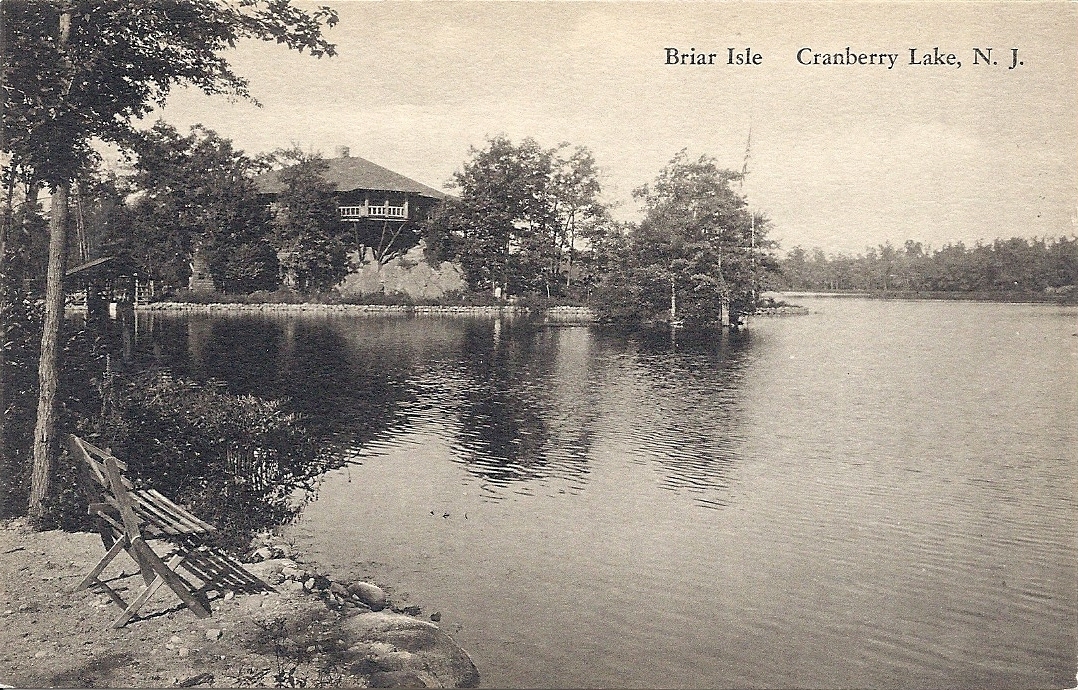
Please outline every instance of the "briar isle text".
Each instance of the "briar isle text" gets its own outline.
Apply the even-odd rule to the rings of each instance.
[[[884,67],[888,70],[904,65],[962,68],[963,62],[958,53],[935,46],[930,49],[907,48],[908,62],[901,59],[905,52],[886,52],[878,50],[859,51],[847,46],[842,49],[819,50],[812,47],[801,47],[792,55],[796,63],[803,66],[841,66],[874,65]],[[758,66],[764,63],[764,55],[748,46],[742,49],[730,47],[721,52],[698,51],[693,47],[686,49],[666,47],[664,51],[664,64],[682,66],[713,66],[717,65]],[[997,49],[990,47],[974,47],[968,52],[972,65],[991,66],[1003,65],[1012,70],[1025,64],[1019,57],[1019,48]],[[1005,56],[1003,60],[996,59],[1001,53]]]

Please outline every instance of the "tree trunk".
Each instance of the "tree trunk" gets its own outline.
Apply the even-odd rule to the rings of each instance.
[[[44,501],[49,492],[53,455],[57,447],[57,431],[60,343],[64,313],[64,295],[63,282],[65,271],[67,240],[67,208],[69,183],[56,184],[53,190],[49,234],[50,238],[45,300],[45,316],[39,363],[39,392],[37,416],[34,433],[33,466],[29,504],[29,514],[32,522],[39,523],[44,513]]]
[[[566,279],[566,288],[571,287],[572,274],[574,262],[575,242],[575,210],[574,213],[570,215],[570,223],[569,254],[568,267]]]
[[[11,486],[14,469],[9,462],[5,443],[7,407],[5,385],[6,361],[5,357],[8,322],[9,284],[11,280],[7,265],[7,240],[13,220],[13,194],[15,182],[15,167],[12,163],[5,180],[3,215],[0,221],[0,474],[7,479],[0,486],[0,516],[8,515]]]
[[[673,276],[671,276],[670,283],[670,322],[672,326],[676,320],[677,309],[676,304],[675,280]]]

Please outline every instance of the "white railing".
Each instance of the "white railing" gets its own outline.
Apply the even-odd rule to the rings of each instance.
[[[383,217],[404,219],[406,216],[406,207],[402,206],[395,206],[386,205],[382,206],[367,206],[369,215]]]
[[[342,219],[348,220],[367,217],[397,219],[403,220],[407,218],[407,206],[392,206],[387,204],[379,206],[374,205],[370,206],[343,206],[339,207],[339,213]]]

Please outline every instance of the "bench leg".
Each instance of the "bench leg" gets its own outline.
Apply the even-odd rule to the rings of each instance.
[[[166,580],[158,573],[150,582],[146,584],[138,594],[126,608],[119,618],[113,624],[113,628],[121,628],[126,624],[160,587]],[[184,559],[181,555],[177,554],[166,564],[166,568],[173,569],[180,566]]]
[[[115,541],[105,555],[88,575],[74,588],[73,592],[77,592],[87,588],[97,583],[100,574],[125,546],[126,540],[120,539]]]
[[[140,556],[140,562],[146,562],[196,615],[200,618],[205,618],[211,615],[209,608],[192,593],[183,579],[168,566],[161,559],[142,539],[133,540],[132,546]]]
[[[128,550],[129,555],[137,564],[139,568],[139,573],[142,577],[146,585],[148,585],[155,580],[156,575],[151,563],[147,562],[144,556],[140,554],[138,550],[132,548]]]

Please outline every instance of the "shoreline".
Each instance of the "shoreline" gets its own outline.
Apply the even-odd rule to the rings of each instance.
[[[421,607],[389,600],[382,588],[371,583],[336,581],[280,537],[265,538],[244,560],[244,567],[265,585],[257,591],[211,590],[211,617],[199,620],[165,587],[153,596],[141,613],[123,628],[110,627],[120,611],[104,593],[71,590],[105,552],[97,533],[32,532],[23,518],[0,523],[0,580],[9,585],[0,594],[0,687],[289,687],[338,685],[356,687],[477,687],[481,676],[467,652],[434,623],[420,618]],[[133,587],[143,584],[132,562],[121,555],[105,572],[113,587]]]
[[[294,303],[226,303],[154,302],[135,305],[137,312],[216,313],[220,312],[337,314],[383,316],[436,316],[492,318],[507,316],[536,316],[551,324],[599,324],[599,319],[594,310],[584,306],[556,306],[539,309],[518,305],[384,305],[362,304]],[[758,308],[751,316],[771,316],[800,315],[809,313],[808,309],[798,304]]]
[[[1036,293],[957,292],[909,291],[863,291],[859,290],[823,291],[792,291],[774,291],[774,294],[792,298],[806,297],[813,298],[860,298],[890,300],[978,302],[1024,304],[1048,304],[1071,305],[1078,304],[1078,292]]]
[[[388,316],[436,316],[486,318],[509,316],[539,316],[549,323],[576,323],[585,324],[596,323],[599,319],[590,307],[566,306],[556,306],[537,310],[521,305],[386,305],[364,304],[298,303],[227,303],[153,302],[134,305],[137,311],[148,312],[213,313],[230,312],[253,313],[298,313]]]

